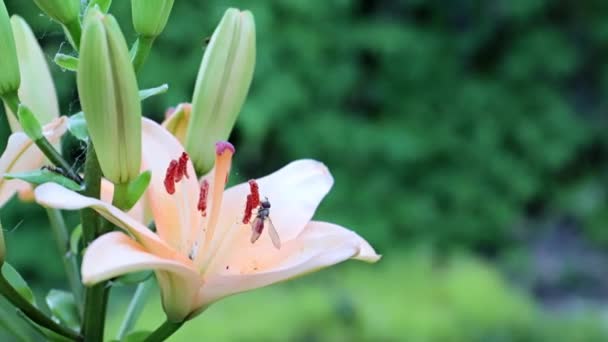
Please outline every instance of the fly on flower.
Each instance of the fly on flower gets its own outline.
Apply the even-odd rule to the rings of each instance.
[[[270,218],[270,209],[271,205],[267,198],[261,202],[257,210],[256,218],[252,221],[251,226],[252,230],[251,243],[255,243],[259,238],[263,231],[265,226],[267,226],[269,235],[274,246],[278,249],[280,249],[281,244],[279,236]]]
[[[252,179],[248,182],[251,194],[247,195],[245,211],[243,219],[243,224],[247,224],[251,222],[252,235],[250,240],[252,244],[258,240],[264,230],[264,226],[268,223],[268,229],[270,237],[274,246],[279,250],[281,245],[279,236],[270,218],[270,209],[271,205],[267,198],[263,201],[260,200],[259,187],[257,181]],[[257,209],[255,220],[251,221],[251,217],[254,209]]]

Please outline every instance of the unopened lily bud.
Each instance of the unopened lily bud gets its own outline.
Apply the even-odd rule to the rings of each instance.
[[[0,0],[0,96],[3,96],[16,93],[19,87],[20,81],[19,66],[15,44],[7,10],[3,0]]]
[[[206,50],[200,67],[192,100],[192,116],[186,139],[186,148],[191,157],[198,172],[205,174],[213,167],[215,158],[215,142],[228,139],[248,92],[253,76],[255,61],[255,27],[253,15],[248,11],[241,11],[231,8],[226,11],[220,23],[213,34]]]
[[[177,106],[177,108],[171,108],[166,111],[166,118],[163,124],[163,126],[178,139],[180,143],[184,144],[189,123],[190,123],[191,110],[192,106],[188,103],[182,103]]]
[[[87,123],[89,133],[105,177],[114,183],[126,183],[134,179],[139,175],[141,155],[141,109],[136,78],[129,56],[128,48],[124,37],[116,21],[113,16],[104,14],[94,7],[85,18],[80,54],[80,58],[77,75],[77,83],[81,104]]]
[[[135,31],[139,34],[146,37],[156,37],[163,31],[166,25],[173,6],[174,0],[132,0],[132,15]]]
[[[54,20],[65,25],[71,23],[79,19],[80,5],[80,0],[34,0],[35,4],[45,13]]]
[[[24,19],[18,16],[14,15],[10,19],[15,41],[20,67],[20,76],[21,80],[18,92],[21,103],[27,105],[36,116],[39,122],[43,125],[47,124],[59,116],[59,107],[54,84],[43,52],[38,43],[34,34]],[[23,130],[15,118],[17,113],[8,116],[12,132]],[[6,112],[10,111],[9,106],[5,106]]]

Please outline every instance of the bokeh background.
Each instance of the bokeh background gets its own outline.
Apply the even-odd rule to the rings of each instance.
[[[604,1],[495,0],[491,1],[456,0],[450,1],[399,0],[263,1],[177,0],[167,28],[158,41],[140,77],[141,89],[168,83],[170,92],[144,102],[145,114],[160,121],[166,108],[190,100],[204,45],[227,6],[251,9],[257,24],[257,63],[253,87],[231,138],[237,147],[236,180],[264,175],[297,158],[314,158],[326,162],[336,179],[335,187],[320,208],[316,217],[352,228],[371,242],[384,257],[376,266],[352,262],[295,281],[220,301],[176,335],[171,341],[596,341],[608,340],[608,208],[606,199],[608,158],[608,4]],[[1,211],[10,260],[42,297],[49,288],[67,288],[43,210],[14,200]],[[61,29],[27,0],[5,0],[9,11],[23,16],[33,27],[50,61],[56,52],[71,53]],[[63,114],[79,111],[73,74],[52,65]],[[125,286],[113,292],[109,334],[112,338],[134,287]],[[134,42],[129,1],[114,1],[112,12],[118,17],[128,41]],[[163,320],[156,292],[137,326],[150,330]],[[68,141],[63,147],[75,161],[82,151]]]

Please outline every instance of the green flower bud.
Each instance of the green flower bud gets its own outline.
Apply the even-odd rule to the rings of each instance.
[[[186,148],[198,172],[202,174],[207,172],[213,167],[215,158],[215,142],[224,141],[228,139],[248,92],[253,76],[255,61],[255,27],[253,15],[248,11],[240,11],[236,9],[228,9],[212,36],[203,58],[199,71],[193,96],[191,120],[186,137]]]
[[[35,4],[45,13],[50,17],[56,21],[65,25],[71,23],[79,19],[80,4],[80,0],[34,0]]]
[[[156,37],[164,30],[173,6],[174,0],[132,0],[132,15],[135,31],[142,36],[151,37]]]
[[[42,125],[48,124],[54,119],[59,117],[59,107],[53,80],[47,64],[45,56],[28,24],[19,16],[13,15],[11,18],[11,23],[17,50],[17,54],[21,68],[20,73],[21,81],[18,93],[21,102],[29,107],[34,113]],[[21,127],[15,118],[16,112],[15,115],[8,115],[9,123],[13,132],[22,131]],[[10,110],[8,106],[4,106],[7,112]]]
[[[117,184],[129,182],[139,176],[141,155],[141,109],[136,78],[130,59],[127,44],[118,24],[113,16],[104,14],[94,7],[85,18],[77,77],[77,83],[81,104],[87,123],[90,136],[97,153],[102,171],[109,180]]]
[[[23,130],[26,134],[31,140],[36,141],[43,138],[43,134],[41,125],[32,111],[24,105],[20,105],[18,111],[18,115],[20,123],[23,128]]]
[[[3,0],[0,0],[0,96],[4,96],[9,94],[14,93],[18,90],[20,83],[19,65],[17,57],[16,49],[12,31],[7,10]]]

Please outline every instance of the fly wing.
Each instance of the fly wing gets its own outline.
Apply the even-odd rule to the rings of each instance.
[[[264,228],[264,221],[261,217],[256,217],[252,222],[251,224],[252,234],[250,241],[252,244],[256,242],[258,240],[262,233]]]
[[[280,237],[279,237],[278,233],[275,228],[274,225],[271,220],[269,216],[267,220],[268,226],[268,232],[272,242],[275,247],[275,248],[280,249],[281,245]]]

